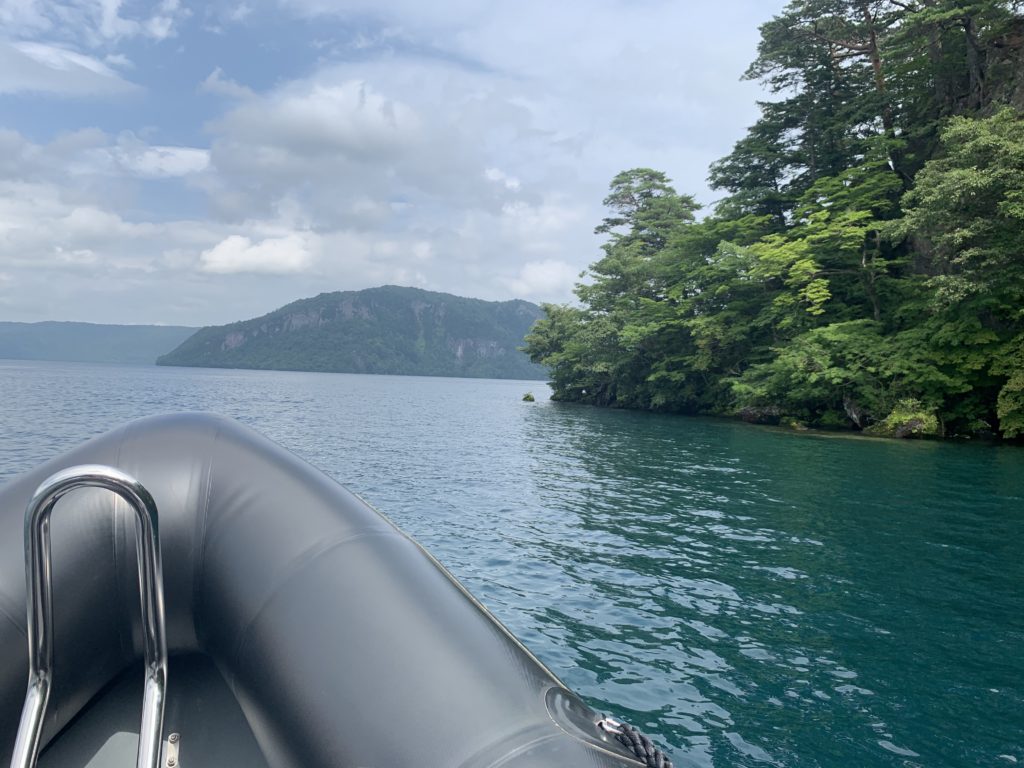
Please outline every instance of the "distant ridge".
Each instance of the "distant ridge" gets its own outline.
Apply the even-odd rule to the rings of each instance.
[[[326,293],[289,304],[261,317],[222,326],[205,327],[156,361],[160,365],[495,378],[546,379],[546,369],[532,363],[518,349],[530,327],[543,313],[537,305],[521,300],[491,302],[406,287],[384,286],[367,290]]]
[[[30,360],[140,364],[154,364],[157,357],[174,348],[196,331],[195,327],[139,325],[120,325],[49,321],[30,323],[0,321],[0,358]]]

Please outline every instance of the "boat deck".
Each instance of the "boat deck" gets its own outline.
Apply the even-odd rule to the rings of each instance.
[[[236,698],[211,660],[200,653],[170,657],[164,728],[164,745],[171,733],[179,733],[177,764],[189,768],[267,768],[268,764],[253,735]],[[40,755],[39,768],[107,768],[118,765],[134,765],[138,741],[142,694],[143,670],[141,664],[124,672],[92,700],[89,704],[49,745]],[[166,753],[162,764],[167,767]]]

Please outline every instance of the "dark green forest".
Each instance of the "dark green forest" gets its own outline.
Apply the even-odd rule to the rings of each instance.
[[[692,196],[675,190],[664,173],[642,167],[615,176],[605,203],[609,213],[595,230],[608,238],[577,289],[578,305],[548,305],[526,340],[530,357],[549,367],[556,399],[616,407],[741,416],[751,421],[861,430],[882,435],[1024,435],[1024,3],[989,0],[796,0],[762,27],[758,54],[744,77],[762,82],[771,96],[760,105],[760,118],[727,156],[710,166],[709,181],[724,196],[703,219]]]
[[[133,364],[153,364],[158,356],[174,348],[195,332],[196,328],[175,326],[117,325],[47,321],[34,323],[0,322],[0,358],[14,359]]]
[[[384,286],[365,290],[327,293],[291,303],[261,317],[222,326],[205,327],[156,361],[160,365],[436,376],[535,379],[544,378],[545,372],[518,349],[528,329],[543,314],[538,306],[524,301],[491,302],[405,287]]]

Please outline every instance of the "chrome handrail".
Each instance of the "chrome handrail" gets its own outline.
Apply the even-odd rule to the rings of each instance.
[[[157,509],[152,496],[135,478],[114,468],[98,465],[80,465],[57,472],[39,486],[28,505],[25,521],[25,547],[27,575],[27,622],[30,672],[28,687],[10,768],[35,768],[43,724],[52,682],[53,648],[52,631],[53,623],[50,518],[55,505],[67,492],[84,487],[105,488],[120,496],[131,506],[136,516],[136,535],[144,642],[145,676],[143,707],[136,768],[158,768],[160,757],[167,670],[167,659],[162,572]]]

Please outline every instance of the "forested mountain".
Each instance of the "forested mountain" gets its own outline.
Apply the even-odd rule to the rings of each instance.
[[[299,300],[257,319],[203,329],[157,361],[160,365],[474,377],[540,379],[547,373],[519,350],[527,330],[543,314],[538,306],[524,301],[489,302],[405,287],[385,286],[361,291],[325,293],[313,298]]]
[[[986,0],[796,0],[763,27],[756,59],[745,76],[764,82],[774,97],[761,105],[761,117],[728,156],[711,165],[710,181],[726,195],[704,220],[696,220],[697,205],[657,170],[635,169],[618,174],[605,201],[611,212],[596,231],[609,235],[602,255],[577,290],[580,306],[545,306],[546,315],[527,338],[530,358],[550,366],[556,398],[602,405],[699,413],[738,414],[753,420],[854,427],[882,434],[1024,434],[1024,17],[1021,2]]]
[[[173,326],[117,325],[48,321],[34,323],[0,322],[0,358],[55,361],[153,364],[158,356],[172,349],[195,332],[196,328]]]

